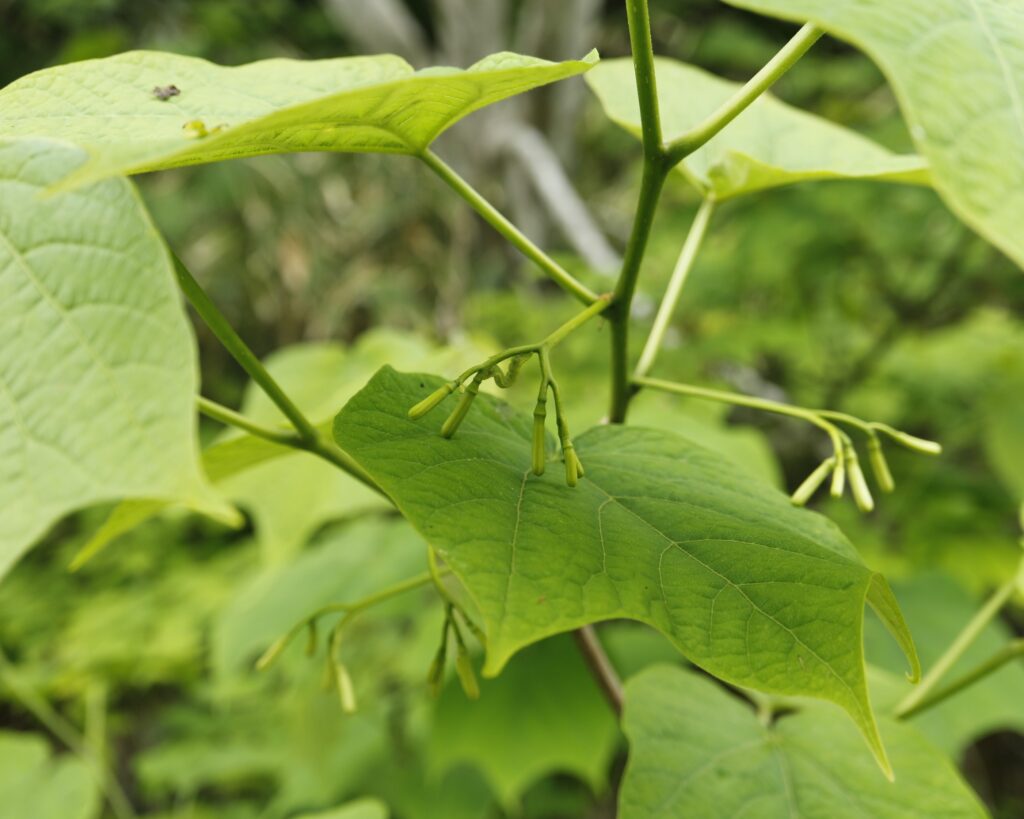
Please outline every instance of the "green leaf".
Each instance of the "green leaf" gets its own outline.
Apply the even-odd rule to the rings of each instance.
[[[912,718],[912,723],[938,747],[952,756],[959,756],[972,742],[993,731],[1012,729],[1024,734],[1024,711],[1021,707],[1021,693],[1024,689],[1024,663],[1011,663],[948,700]],[[981,604],[950,578],[935,572],[915,576],[911,581],[895,585],[894,591],[913,630],[923,663],[928,667],[942,655]],[[990,657],[1011,640],[1013,635],[1007,627],[997,620],[987,626],[945,679],[952,681]],[[898,675],[901,660],[876,620],[868,619],[865,631],[865,642],[868,656],[874,664]],[[906,682],[895,676],[888,696],[879,696],[877,706],[880,713],[899,702],[909,691]]]
[[[1024,51],[1020,47],[1021,20],[1024,15],[1024,0],[859,0],[853,3],[830,0],[725,0],[732,5],[801,22],[809,21],[864,50],[879,65],[895,92],[915,144],[930,165],[934,185],[953,211],[1020,265],[1024,266],[1024,147]]]
[[[538,478],[530,473],[532,420],[489,396],[479,396],[455,439],[443,439],[437,430],[459,396],[451,396],[419,422],[409,421],[406,410],[445,382],[433,376],[404,375],[386,367],[337,415],[334,437],[385,489],[408,519],[436,547],[473,596],[487,623],[488,651],[485,674],[494,676],[515,651],[544,637],[603,619],[632,618],[657,627],[693,662],[728,681],[775,693],[805,694],[835,701],[850,713],[885,766],[867,695],[861,641],[864,601],[886,618],[918,670],[912,643],[885,582],[862,565],[852,547],[827,519],[792,506],[787,497],[688,441],[665,432],[610,426],[597,427],[576,439],[576,449],[587,473],[576,489],[566,487],[557,468]]]
[[[114,180],[66,196],[42,198],[40,192],[83,160],[83,152],[54,142],[27,141],[0,142],[0,326],[5,327],[0,356],[0,578],[57,519],[82,507],[127,497],[174,501],[229,519],[233,511],[213,494],[199,468],[194,402],[198,387],[195,344],[179,298],[168,253],[131,185]]]
[[[829,179],[870,179],[928,185],[929,181],[926,164],[920,157],[896,155],[854,132],[779,101],[770,94],[764,94],[715,137],[684,160],[676,168],[699,189],[721,199],[803,181]],[[661,121],[666,142],[681,136],[709,116],[741,87],[690,65],[662,57],[656,60]],[[642,133],[632,60],[619,59],[600,62],[585,78],[601,102],[609,118],[639,138]]]
[[[588,783],[594,792],[600,792],[617,743],[618,729],[613,715],[571,639],[559,637],[531,646],[511,661],[499,677],[482,682],[480,700],[469,700],[457,685],[448,684],[439,702],[427,749],[428,766],[436,777],[463,762],[481,770],[506,808],[512,813],[525,789],[548,773],[572,773]]]
[[[578,61],[555,63],[509,53],[491,55],[465,70],[443,67],[414,71],[402,58],[388,55],[307,61],[272,59],[229,68],[195,58],[159,52],[135,51],[103,59],[83,61],[46,69],[23,77],[0,91],[0,136],[45,136],[63,139],[86,148],[90,159],[66,184],[80,184],[102,178],[262,154],[309,151],[421,153],[440,133],[471,112],[534,88],[587,71],[598,60],[595,52]],[[153,92],[172,84],[181,93],[162,101]]]
[[[0,815],[25,819],[92,819],[99,816],[101,807],[100,796],[93,771],[82,761],[69,755],[53,758],[45,738],[34,734],[10,732],[0,732]]]
[[[202,460],[207,476],[232,499],[249,509],[254,519],[257,536],[269,561],[278,562],[300,548],[321,525],[357,511],[377,508],[381,498],[343,472],[313,456],[244,433],[216,443],[203,451]],[[390,361],[405,366],[460,370],[483,355],[471,345],[436,347],[418,335],[379,329],[366,334],[350,350],[333,343],[296,344],[277,351],[265,361],[267,369],[304,412],[311,418],[326,418],[357,391],[377,368]],[[71,567],[78,568],[112,542],[166,509],[171,504],[157,501],[126,501],[115,508],[108,519],[76,555]],[[241,409],[248,417],[268,425],[288,425],[284,416],[256,385],[248,384]],[[331,437],[330,420],[319,426],[322,434]]]
[[[361,799],[327,811],[312,813],[306,813],[296,816],[295,819],[388,819],[389,813],[385,804],[375,799]]]
[[[885,719],[881,725],[896,775],[895,783],[882,779],[849,723],[827,705],[810,705],[765,727],[749,706],[711,681],[681,669],[657,666],[628,681],[625,691],[624,729],[630,744],[630,755],[620,793],[619,816],[623,819],[756,816],[762,819],[914,819],[965,819],[988,815],[961,778],[953,765],[910,726]]]

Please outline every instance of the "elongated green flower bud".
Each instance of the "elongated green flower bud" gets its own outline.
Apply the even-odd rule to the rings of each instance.
[[[936,442],[914,436],[897,430],[888,432],[894,441],[907,448],[923,454],[937,455],[942,453],[942,445]]]
[[[255,666],[257,671],[263,671],[269,668],[279,657],[288,644],[290,635],[284,635],[274,642],[257,661]]]
[[[467,415],[473,401],[478,393],[481,380],[479,373],[475,379],[470,383],[453,411],[442,425],[441,434],[443,438],[451,438]]]
[[[563,448],[563,457],[565,466],[566,482],[569,487],[576,487],[579,475],[579,463],[572,444],[568,442]]]
[[[466,696],[470,699],[475,700],[479,698],[480,694],[479,685],[475,674],[470,656],[465,646],[460,643],[458,649],[455,667],[461,685]]]
[[[881,441],[877,436],[873,436],[868,439],[867,447],[871,468],[880,489],[887,493],[894,491],[895,483],[885,457]]]
[[[418,420],[424,416],[438,405],[453,392],[457,385],[453,382],[448,382],[408,410],[408,417],[412,420]]]
[[[830,489],[830,493],[833,498],[841,498],[845,489],[845,467],[843,462],[838,462],[832,474],[832,480]]]
[[[874,508],[874,501],[856,455],[851,449],[846,455],[849,480],[851,492],[857,506],[863,513],[871,512]]]
[[[547,454],[546,449],[546,431],[545,427],[546,411],[546,405],[544,401],[539,401],[536,406],[534,412],[532,447],[532,469],[535,475],[541,476],[545,470]]]
[[[439,648],[433,659],[428,672],[427,678],[428,690],[431,697],[436,698],[440,695],[443,686],[446,657],[446,640]]]
[[[823,461],[801,484],[791,496],[791,502],[796,506],[804,506],[818,490],[835,467],[836,463],[836,458],[832,456]]]
[[[334,672],[342,711],[346,714],[354,714],[357,710],[357,703],[352,679],[345,665],[337,660],[334,665]]]

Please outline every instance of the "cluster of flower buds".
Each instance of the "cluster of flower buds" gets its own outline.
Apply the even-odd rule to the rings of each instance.
[[[565,466],[566,482],[571,487],[576,486],[584,471],[573,445],[563,410],[557,383],[552,376],[546,350],[541,347],[511,355],[507,370],[502,370],[500,361],[493,363],[493,359],[445,384],[408,410],[408,418],[418,421],[461,387],[462,393],[456,405],[441,426],[441,436],[451,438],[464,420],[483,383],[491,378],[503,390],[513,385],[523,365],[535,354],[541,363],[541,383],[534,414],[532,446],[532,471],[539,476],[544,473],[547,461],[546,426],[548,392],[554,397],[557,430]]]
[[[444,683],[449,633],[455,637],[456,657],[455,665],[456,673],[465,694],[470,699],[479,699],[480,691],[470,654],[455,614],[455,608],[450,604],[446,610],[439,647],[429,669],[427,681],[432,696],[439,696]],[[467,625],[475,631],[471,621],[467,618]]]
[[[843,497],[847,484],[857,506],[864,513],[874,510],[874,501],[856,451],[848,436],[841,434],[840,443],[833,455],[825,459],[801,484],[790,498],[795,506],[804,506],[831,474],[830,494],[836,498]],[[897,444],[916,452],[933,455],[941,454],[941,444],[913,436],[882,424],[869,424],[866,445],[869,463],[877,485],[884,493],[893,492],[895,484],[885,456],[879,432],[883,433]]]

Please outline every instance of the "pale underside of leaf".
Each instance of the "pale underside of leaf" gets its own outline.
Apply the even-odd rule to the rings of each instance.
[[[58,519],[79,508],[127,497],[160,498],[231,519],[234,512],[215,496],[199,469],[194,402],[198,381],[195,347],[165,248],[131,185],[118,179],[67,195],[44,199],[38,194],[82,160],[82,150],[48,140],[0,141],[0,335],[5,340],[0,348],[0,576]]]
[[[809,21],[864,50],[878,64],[893,88],[917,148],[930,164],[934,185],[954,212],[1019,264],[1024,267],[1024,103],[1024,47],[1020,44],[1024,23],[1024,0],[859,0],[853,3],[828,0],[725,0],[732,5],[801,22]]]
[[[987,814],[949,760],[910,726],[885,719],[880,725],[896,771],[894,783],[882,778],[849,723],[827,704],[805,704],[798,713],[780,716],[770,727],[760,723],[751,707],[705,678],[677,667],[655,666],[628,680],[625,692],[624,730],[630,743],[630,756],[620,793],[619,816],[623,819],[718,817],[754,816],[764,819],[977,819]]]
[[[90,160],[63,183],[67,187],[106,177],[263,154],[305,151],[373,152],[419,154],[443,131],[471,112],[528,90],[587,71],[598,60],[595,52],[580,60],[556,63],[509,53],[491,55],[467,69],[433,68],[416,72],[399,57],[388,55],[308,61],[273,59],[227,68],[200,59],[159,52],[139,51],[45,69],[21,78],[0,91],[0,136],[43,136],[63,139],[86,148]],[[161,101],[154,90],[172,85],[181,93]]]
[[[820,516],[792,507],[784,495],[746,476],[696,445],[665,432],[600,426],[575,440],[587,474],[576,489],[566,488],[557,462],[540,478],[529,472],[531,421],[488,395],[479,398],[454,440],[442,439],[437,432],[454,396],[419,422],[408,421],[405,411],[443,382],[432,376],[401,375],[386,367],[342,410],[335,422],[335,438],[385,489],[403,513],[442,554],[475,599],[486,619],[488,636],[487,674],[496,674],[516,650],[538,639],[592,622],[621,617],[647,622],[665,633],[688,658],[723,679],[767,691],[808,695],[833,700],[848,710],[884,761],[865,690],[862,649],[863,610],[867,596],[912,653],[912,644],[885,583],[868,571],[836,528]]]
[[[803,181],[834,179],[866,179],[927,185],[930,181],[926,165],[920,157],[896,155],[855,132],[784,103],[765,93],[713,138],[676,167],[699,189],[719,199]],[[688,64],[665,58],[655,60],[658,83],[660,114],[665,141],[670,141],[687,133],[734,95],[740,86]],[[611,119],[639,138],[642,129],[631,60],[605,60],[585,77]]]

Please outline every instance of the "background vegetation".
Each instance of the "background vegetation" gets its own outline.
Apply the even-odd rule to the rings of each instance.
[[[281,632],[320,603],[373,590],[423,554],[415,533],[367,497],[333,492],[335,477],[298,462],[235,481],[230,491],[250,513],[249,527],[238,533],[184,515],[151,522],[71,574],[64,567],[105,516],[101,509],[65,522],[0,587],[0,729],[33,734],[68,763],[105,756],[137,814],[156,817],[288,818],[363,796],[381,796],[397,817],[611,817],[626,745],[567,638],[528,649],[471,704],[451,685],[433,702],[423,684],[443,612],[421,617],[432,596],[412,596],[361,620],[349,640],[361,711],[346,717],[319,687],[320,669],[295,652],[270,674],[256,675],[251,662]],[[1007,578],[1019,558],[1016,499],[1024,495],[1024,280],[1015,266],[957,222],[928,189],[844,182],[809,184],[720,206],[659,367],[673,377],[878,418],[945,444],[942,459],[891,456],[901,491],[864,518],[847,502],[822,502],[872,564],[893,579],[927,667],[988,589]],[[567,316],[567,303],[412,159],[317,154],[257,159],[162,173],[138,183],[161,228],[245,338],[307,402],[337,407],[382,363],[449,374],[486,351],[541,336]],[[39,67],[137,48],[161,48],[232,64],[272,56],[316,57],[398,50],[414,64],[460,64],[505,47],[561,60],[596,47],[610,57],[629,52],[622,3],[591,0],[443,0],[370,4],[347,0],[0,2],[0,86]],[[478,113],[441,140],[437,150],[593,288],[601,290],[629,229],[640,154],[633,140],[608,123],[578,79]],[[1024,817],[1024,670],[1018,662],[919,724],[957,759],[997,817]],[[636,401],[636,422],[675,428],[790,490],[828,453],[812,426],[646,394]],[[778,95],[903,151],[911,147],[883,78],[866,58],[827,37],[774,89]],[[708,0],[659,0],[652,8],[657,51],[744,80],[776,51],[792,29]],[[650,312],[671,268],[698,201],[676,180],[655,229],[637,304]],[[604,413],[604,351],[572,339],[560,370],[581,428]],[[205,393],[223,403],[261,408],[227,354],[198,326]],[[602,632],[624,674],[676,654],[651,630],[611,623]],[[600,234],[574,245],[563,222],[577,224],[583,202]],[[0,796],[4,769],[25,755],[27,746],[0,741]],[[873,662],[899,669],[878,634],[868,631]],[[111,810],[89,789],[80,798],[82,819]],[[545,190],[559,165],[579,196]],[[1019,607],[989,636],[994,642],[1024,624]],[[546,165],[536,177],[524,157],[539,142]],[[390,7],[405,11],[398,29],[382,24]]]

